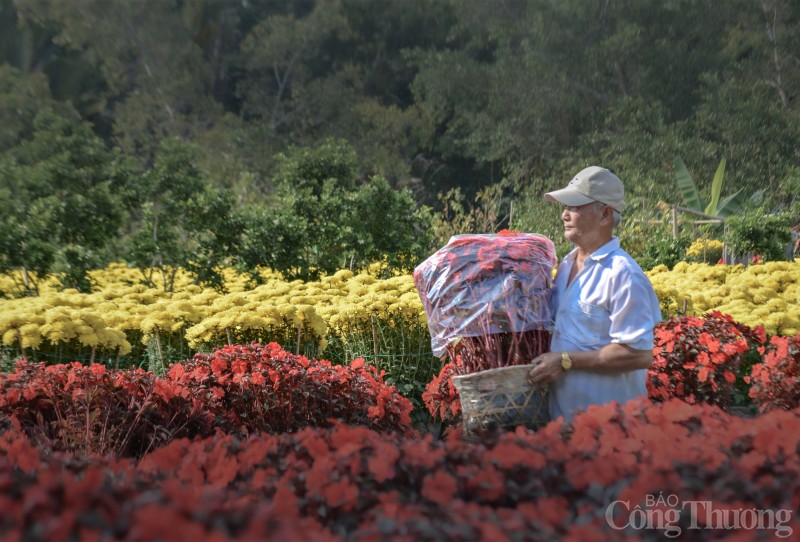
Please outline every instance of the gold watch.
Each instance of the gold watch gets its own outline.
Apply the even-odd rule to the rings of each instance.
[[[568,372],[572,369],[573,363],[567,352],[561,352],[561,366],[564,372]]]

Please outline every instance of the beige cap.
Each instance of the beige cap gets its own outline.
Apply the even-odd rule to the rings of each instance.
[[[625,207],[624,198],[624,188],[622,182],[617,176],[607,169],[595,166],[591,166],[580,171],[569,183],[566,188],[545,194],[545,199],[563,204],[567,206],[581,206],[595,201],[603,203],[622,213]]]

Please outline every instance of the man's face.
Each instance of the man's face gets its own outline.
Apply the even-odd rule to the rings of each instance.
[[[580,206],[566,206],[563,211],[561,216],[564,226],[564,232],[565,238],[577,246],[583,246],[586,240],[596,237],[604,221],[604,214],[607,207],[593,202],[588,204]]]

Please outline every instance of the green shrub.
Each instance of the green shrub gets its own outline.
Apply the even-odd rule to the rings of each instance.
[[[663,264],[671,269],[679,262],[685,259],[686,252],[692,241],[692,237],[685,234],[681,234],[676,238],[670,233],[664,230],[658,232],[654,232],[647,241],[640,253],[633,252],[629,251],[643,269],[647,270]],[[627,247],[623,238],[623,248]]]
[[[759,254],[763,260],[786,260],[786,247],[791,240],[791,231],[789,225],[789,215],[785,213],[768,214],[761,210],[755,210],[740,215],[732,216],[726,220],[726,226],[725,241],[730,251],[738,257],[742,257]]]

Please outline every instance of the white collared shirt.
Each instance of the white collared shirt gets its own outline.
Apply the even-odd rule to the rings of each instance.
[[[639,350],[652,350],[654,343],[653,328],[662,318],[658,299],[649,280],[631,256],[621,249],[618,237],[614,238],[587,257],[583,268],[567,287],[568,278],[577,254],[577,248],[565,256],[558,268],[554,283],[552,302],[555,325],[551,340],[551,352],[597,350],[610,343],[620,343]],[[616,401],[621,404],[629,400],[647,395],[646,384],[647,369],[642,369],[618,374],[603,374],[578,370],[569,371],[553,385],[550,401],[551,419],[563,416],[570,421],[575,412],[591,405]]]

